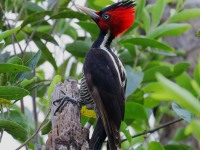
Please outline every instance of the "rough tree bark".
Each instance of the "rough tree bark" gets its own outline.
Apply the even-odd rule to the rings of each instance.
[[[61,112],[57,112],[55,116],[54,114],[54,110],[58,107],[53,105],[53,101],[54,101],[64,96],[64,95],[61,91],[61,90],[65,92],[67,96],[71,97],[75,99],[78,99],[79,95],[79,90],[77,84],[78,84],[77,80],[73,79],[68,79],[63,83],[59,83],[55,86],[54,91],[52,94],[51,101],[51,111],[52,131],[48,134],[48,139],[46,143],[46,150],[85,150],[89,149],[89,143],[88,145],[89,135],[89,131],[81,126],[80,119],[80,113],[79,109],[77,105],[70,102],[68,102]]]

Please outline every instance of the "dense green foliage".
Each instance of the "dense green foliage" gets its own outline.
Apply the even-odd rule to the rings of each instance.
[[[188,145],[180,144],[192,136],[194,136],[193,140],[200,141],[200,58],[192,74],[188,74],[187,70],[191,65],[186,62],[170,63],[166,60],[169,58],[183,55],[181,52],[164,42],[163,37],[180,35],[190,29],[191,25],[184,22],[200,16],[200,9],[184,9],[185,0],[157,0],[155,4],[146,5],[146,0],[137,0],[135,24],[126,32],[121,36],[113,41],[112,45],[113,49],[118,55],[123,62],[127,71],[128,81],[126,93],[127,99],[126,106],[125,119],[121,126],[121,130],[123,133],[123,138],[127,140],[122,143],[122,149],[127,149],[133,147],[137,150],[184,150],[193,150],[192,146]],[[84,61],[84,57],[94,40],[98,35],[98,28],[90,18],[82,13],[78,12],[70,0],[51,1],[39,0],[0,0],[0,94],[1,110],[8,105],[11,109],[10,113],[6,112],[2,116],[0,120],[0,129],[7,132],[20,142],[24,141],[34,132],[35,128],[33,125],[36,120],[33,120],[29,109],[25,106],[25,113],[21,113],[19,105],[14,104],[23,100],[24,97],[29,95],[36,100],[37,112],[41,114],[46,114],[49,108],[49,101],[50,95],[56,82],[70,77],[81,79],[80,69]],[[162,120],[166,115],[175,118],[182,117],[185,121],[179,129],[174,128],[174,137],[169,140],[167,144],[162,144],[159,140],[159,136],[163,131],[158,132],[158,140],[155,140],[153,135],[149,135],[144,139],[145,135],[134,138],[132,136],[142,132],[151,128],[148,121],[153,112],[155,118],[154,127],[160,125]],[[88,7],[98,10],[113,2],[110,0],[87,0]],[[168,18],[163,21],[162,19],[166,5],[170,4],[176,2],[176,7]],[[48,70],[41,69],[44,64],[48,64],[49,68],[53,68],[50,78],[46,77]],[[82,118],[82,124],[92,120],[84,116]],[[44,146],[43,136],[39,134],[40,144]],[[59,75],[54,80],[50,87],[50,83],[55,75]],[[11,12],[15,19],[9,19]],[[43,133],[48,133],[49,125]],[[57,55],[58,53],[64,55],[64,58]],[[48,1],[48,9],[44,6]],[[33,143],[30,142],[29,147],[33,147]],[[23,135],[19,133],[23,131]]]

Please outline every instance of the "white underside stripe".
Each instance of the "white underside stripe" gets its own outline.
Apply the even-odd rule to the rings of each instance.
[[[118,75],[118,80],[119,78],[120,85],[122,85],[121,78],[119,71],[119,69],[116,63],[114,58],[113,57],[109,52],[105,46],[106,43],[109,37],[109,33],[107,33],[103,40],[103,41],[100,46],[100,49],[104,50],[110,57],[111,58],[113,63]]]
[[[123,67],[122,63],[118,57],[117,56],[119,64],[121,68],[122,74],[123,72],[126,78],[126,72],[124,66]],[[126,86],[125,85],[126,81],[125,79],[122,83],[122,87]]]

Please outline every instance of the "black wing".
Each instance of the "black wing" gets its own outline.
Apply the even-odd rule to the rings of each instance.
[[[112,149],[112,146],[116,148],[116,146],[120,146],[119,128],[124,116],[124,103],[125,99],[124,94],[124,89],[121,85],[119,79],[118,74],[113,63],[111,58],[106,51],[99,49],[91,49],[87,55],[85,59],[84,68],[83,66],[84,73],[86,80],[87,85],[91,95],[95,103],[98,114],[100,117],[103,123],[104,128],[108,137],[108,140],[110,148]]]

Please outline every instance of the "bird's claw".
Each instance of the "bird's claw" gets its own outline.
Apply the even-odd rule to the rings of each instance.
[[[58,99],[53,102],[53,105],[56,106],[57,102],[59,104],[54,113],[55,116],[56,114],[59,110],[63,111],[62,110],[66,105],[69,101],[70,102],[74,104],[78,105],[79,108],[79,104],[77,100],[71,97],[67,96],[65,92],[61,90],[61,92],[65,95],[63,97]]]

